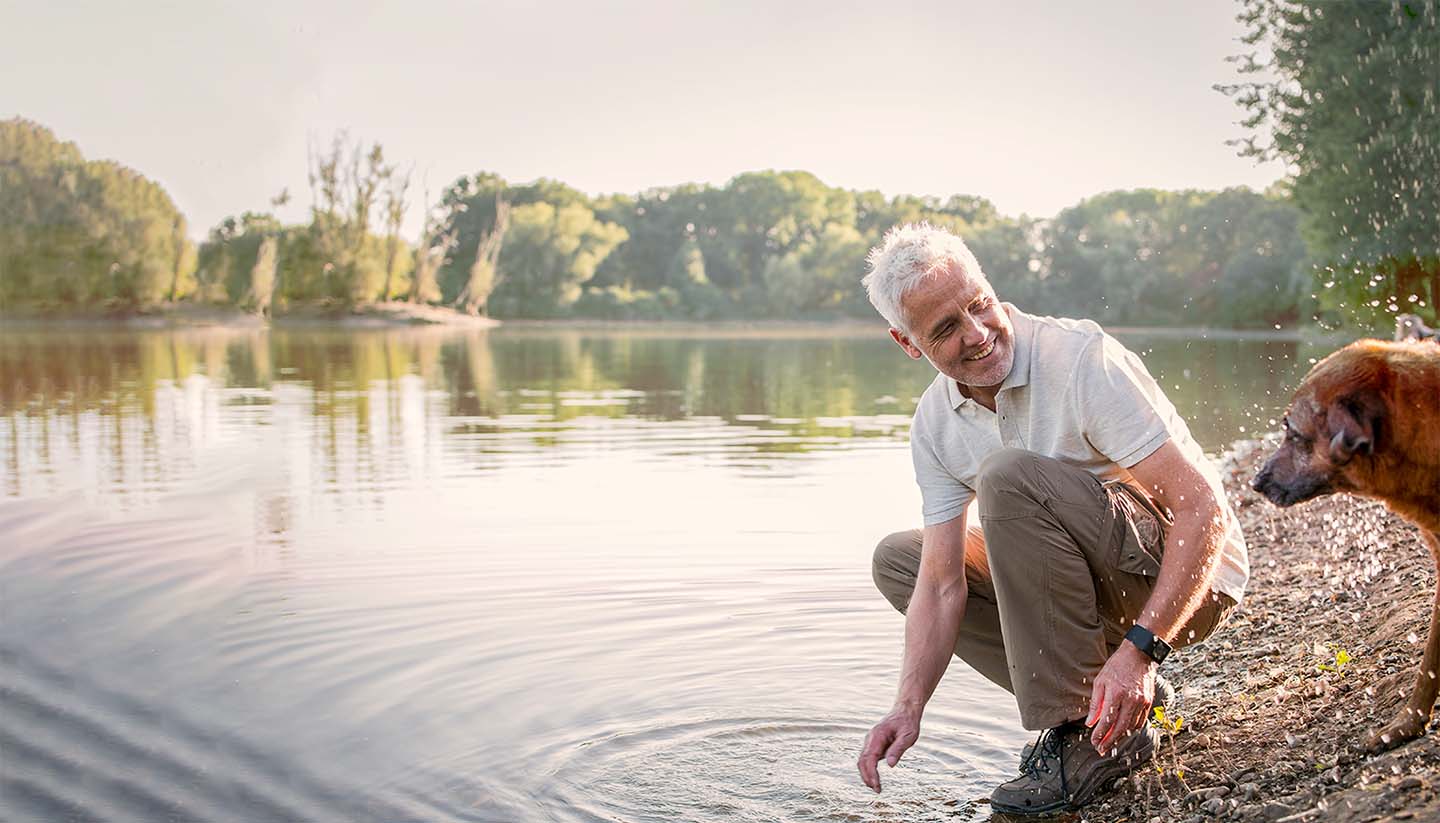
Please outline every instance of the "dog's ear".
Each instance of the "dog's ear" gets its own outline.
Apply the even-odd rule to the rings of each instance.
[[[1348,464],[1356,453],[1370,455],[1374,453],[1384,416],[1384,403],[1372,391],[1339,399],[1332,403],[1327,414],[1327,425],[1332,434],[1329,449],[1330,463],[1342,466]]]

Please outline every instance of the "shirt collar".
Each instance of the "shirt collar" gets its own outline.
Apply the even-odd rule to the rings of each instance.
[[[1032,318],[1009,303],[1003,305],[1011,320],[1012,325],[1014,353],[1011,369],[1001,384],[999,392],[1018,387],[1028,385],[1029,378],[1033,332]],[[962,393],[956,380],[947,376],[945,380],[948,398],[953,410],[975,401]]]

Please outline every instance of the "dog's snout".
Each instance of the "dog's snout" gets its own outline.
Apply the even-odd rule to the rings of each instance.
[[[1259,470],[1249,485],[1254,491],[1263,493],[1270,478],[1270,469],[1268,465]]]

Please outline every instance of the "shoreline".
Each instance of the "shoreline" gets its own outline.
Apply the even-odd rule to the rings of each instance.
[[[1204,821],[1339,821],[1440,820],[1440,731],[1371,757],[1358,748],[1368,732],[1389,722],[1408,697],[1428,629],[1434,582],[1433,564],[1414,527],[1373,501],[1342,495],[1325,496],[1289,509],[1278,509],[1248,488],[1248,481],[1279,440],[1271,438],[1235,442],[1222,459],[1220,469],[1230,503],[1242,525],[1250,549],[1251,579],[1241,606],[1217,632],[1202,643],[1176,652],[1165,671],[1180,693],[1181,730],[1166,740],[1154,764],[1116,782],[1117,790],[1084,810],[1073,820],[1197,823]]]
[[[228,306],[176,305],[151,311],[101,312],[0,312],[0,329],[125,329],[218,328],[243,329],[288,328],[375,329],[415,327],[448,327],[474,329],[505,328],[507,332],[547,332],[559,329],[584,332],[624,332],[658,336],[745,336],[758,334],[791,337],[885,335],[885,325],[877,319],[799,320],[754,319],[718,320],[609,320],[594,318],[530,319],[499,319],[469,315],[450,308],[395,301],[351,308],[303,306],[266,318]],[[1287,329],[1237,329],[1194,326],[1104,326],[1106,332],[1120,337],[1235,341],[1326,342],[1349,340],[1364,335],[1358,331],[1341,331],[1310,327]]]
[[[501,326],[501,321],[492,318],[470,315],[449,308],[393,301],[350,308],[303,306],[266,318],[234,307],[185,304],[162,307],[153,311],[93,312],[0,312],[0,328],[31,330],[53,328],[69,329],[134,330],[210,328],[221,329],[314,328],[352,329],[425,327],[492,328]]]

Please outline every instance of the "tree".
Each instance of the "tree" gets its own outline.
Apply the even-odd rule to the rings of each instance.
[[[484,314],[490,296],[503,280],[497,268],[497,264],[509,224],[510,205],[497,192],[492,227],[480,237],[470,269],[469,278],[455,304],[471,315]]]
[[[1440,70],[1440,0],[1398,0],[1312,4],[1289,0],[1245,0],[1239,18],[1248,29],[1243,41],[1254,50],[1236,57],[1241,73],[1256,79],[1217,88],[1235,99],[1248,115],[1243,124],[1251,134],[1238,140],[1243,155],[1287,160],[1294,168],[1292,187],[1296,203],[1305,211],[1310,243],[1329,268],[1319,276],[1338,287],[1325,295],[1330,302],[1346,301],[1363,309],[1399,311],[1413,298],[1433,320],[1440,305],[1440,185]]]
[[[212,229],[207,240],[200,248],[197,275],[200,297],[209,302],[238,304],[263,313],[268,310],[278,286],[280,251],[286,231],[272,214],[247,212],[238,218],[228,217]]]
[[[498,269],[505,279],[494,291],[493,299],[504,307],[503,314],[525,316],[552,316],[566,312],[581,295],[583,285],[592,278],[601,261],[628,237],[623,227],[598,220],[590,208],[580,202],[557,207],[548,202],[538,202],[513,208],[505,247],[498,260]]]
[[[143,309],[186,298],[194,292],[196,256],[186,233],[186,221],[162,187],[132,169],[110,161],[86,161],[75,145],[58,140],[50,130],[31,121],[15,118],[0,122],[0,307],[30,305],[43,307],[90,306]]]
[[[372,233],[372,222],[381,192],[392,182],[397,168],[385,162],[383,147],[376,143],[367,148],[342,133],[335,136],[327,152],[310,152],[308,175],[312,194],[311,218],[307,237],[299,238],[291,258],[294,277],[285,279],[286,296],[296,299],[328,299],[350,304],[386,298],[403,259],[408,265],[408,256],[400,256],[398,230],[389,238],[381,238]],[[397,197],[392,194],[387,205],[399,211],[403,222],[403,190]]]
[[[414,252],[412,285],[407,299],[413,303],[436,303],[442,296],[437,274],[454,243],[454,235],[443,230],[444,212],[437,208],[431,208],[427,213],[422,238]],[[428,186],[424,193],[424,203],[430,203]]]
[[[408,206],[407,196],[412,176],[410,171],[400,177],[394,177],[393,172],[389,179],[390,186],[386,189],[385,217],[385,226],[386,230],[385,277],[379,300],[388,301],[391,297],[392,285],[400,265],[402,241],[400,237],[400,233]]]

